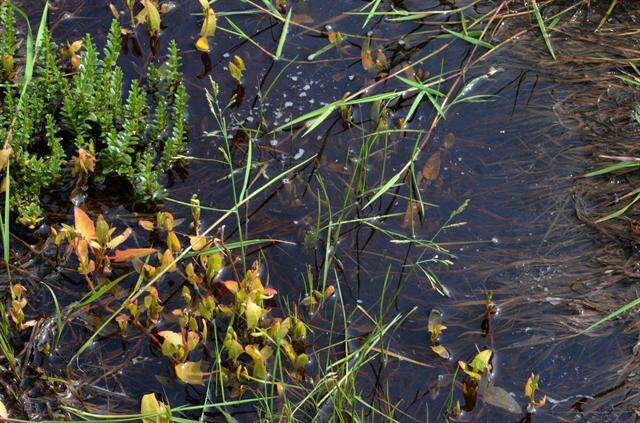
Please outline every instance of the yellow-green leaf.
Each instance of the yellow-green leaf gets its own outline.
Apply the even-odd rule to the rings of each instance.
[[[208,40],[206,37],[200,36],[196,41],[195,45],[197,50],[202,51],[200,52],[208,53],[210,52],[210,48]]]
[[[209,7],[206,8],[204,20],[201,28],[200,35],[203,37],[214,37],[217,26],[217,20],[216,15],[213,9]]]
[[[150,417],[142,418],[143,423],[171,423],[170,411],[168,406],[162,402],[157,400],[154,393],[150,393],[143,396],[141,402],[141,415],[153,415]]]
[[[149,33],[152,35],[157,35],[160,30],[161,20],[160,14],[158,9],[152,1],[148,0],[144,0],[143,3],[146,13],[146,20],[148,27]]]
[[[263,309],[258,305],[252,301],[248,300],[245,307],[245,316],[248,329],[252,329],[256,327],[260,318],[261,318],[263,313]]]
[[[444,346],[440,345],[435,345],[430,348],[437,354],[437,355],[444,359],[448,359],[450,358],[450,354],[446,348]]]
[[[196,362],[187,362],[175,365],[175,371],[178,378],[182,381],[188,384],[197,385],[204,385],[203,379],[207,374],[204,370],[206,366],[206,362],[201,360]]]

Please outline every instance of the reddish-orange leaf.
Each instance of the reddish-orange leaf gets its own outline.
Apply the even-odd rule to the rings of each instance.
[[[120,250],[116,251],[113,257],[110,259],[115,262],[125,262],[130,261],[134,259],[144,257],[157,251],[153,248],[129,248],[131,249]]]
[[[75,206],[74,210],[74,214],[75,230],[82,235],[85,239],[90,240],[95,239],[95,226],[91,218],[81,209]]]
[[[269,287],[265,288],[264,287],[263,293],[265,297],[271,298],[277,295],[277,290],[273,288]]]
[[[231,293],[235,295],[238,291],[239,289],[239,285],[237,281],[231,280],[227,280],[222,282],[222,283],[227,290]]]

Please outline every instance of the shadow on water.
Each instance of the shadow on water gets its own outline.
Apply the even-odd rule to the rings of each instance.
[[[554,40],[559,60],[552,61],[535,31],[471,67],[460,84],[473,94],[489,96],[454,106],[431,134],[416,163],[416,189],[429,206],[422,217],[415,212],[404,185],[364,210],[361,204],[348,210],[348,219],[365,218],[394,236],[360,222],[346,223],[330,236],[336,237],[329,279],[340,285],[349,310],[360,306],[376,316],[383,309],[406,317],[386,337],[383,346],[388,352],[364,365],[358,383],[362,398],[379,409],[395,411],[397,421],[440,421],[452,400],[450,393],[457,360],[470,360],[479,349],[493,349],[494,380],[524,405],[523,389],[530,372],[537,372],[549,403],[533,416],[533,421],[628,421],[634,414],[637,324],[627,319],[586,334],[580,332],[636,295],[632,284],[639,271],[621,265],[638,254],[627,249],[636,239],[621,239],[636,217],[596,230],[592,221],[603,213],[602,199],[612,188],[573,178],[591,168],[597,154],[633,155],[637,128],[629,134],[629,106],[637,98],[608,75],[637,52],[630,41],[613,35],[593,35],[595,18],[580,9],[558,28]],[[204,135],[216,130],[204,93],[211,88],[210,77],[220,84],[223,103],[236,96],[229,113],[234,128],[233,161],[237,168],[245,166],[248,144],[242,128],[256,129],[261,123],[271,130],[302,114],[382,80],[381,91],[398,89],[397,81],[380,76],[447,45],[445,52],[418,65],[423,75],[454,75],[477,51],[477,47],[453,38],[433,38],[439,16],[418,22],[390,22],[377,16],[363,29],[364,16],[355,14],[365,2],[290,1],[294,19],[306,26],[291,31],[282,61],[275,61],[262,50],[275,51],[281,27],[266,15],[233,13],[246,7],[240,2],[220,0],[214,4],[222,27],[229,16],[250,37],[250,41],[219,30],[208,56],[194,50],[200,6],[194,1],[180,1],[164,16],[159,51],[175,38],[181,51],[189,97],[190,155],[188,174],[168,177],[170,197],[185,202],[195,191],[203,204],[224,209],[232,204],[227,165],[220,160],[220,138]],[[352,129],[336,113],[306,137],[299,128],[263,135],[253,147],[253,161],[267,178],[316,153],[318,159],[242,212],[244,237],[289,240],[252,254],[263,254],[271,284],[292,300],[305,296],[304,279],[320,279],[325,270],[327,234],[315,232],[316,224],[342,212],[353,171],[364,161],[369,182],[382,180],[402,168],[412,153],[418,131],[427,131],[436,113],[425,100],[404,132],[394,131],[369,141],[363,132],[376,129],[369,106],[354,107],[353,114],[363,124]],[[142,336],[125,340],[107,334],[65,372],[71,382],[62,399],[86,409],[137,410],[140,396],[149,391],[163,392],[171,404],[201,403],[205,390],[175,383],[170,366]],[[103,43],[113,15],[103,2],[52,1],[52,25],[55,40],[72,41],[89,32],[99,44]],[[141,70],[153,57],[143,29],[121,60],[128,79],[143,78]],[[47,366],[61,369],[98,316],[86,315],[65,332],[70,341]],[[440,340],[453,357],[445,361],[433,353],[426,328],[430,311],[439,308],[447,328]],[[522,418],[481,402],[461,420],[514,422]],[[133,227],[139,216],[106,200],[93,199],[90,207]],[[361,67],[361,46],[370,41],[388,62],[377,76]],[[392,242],[398,232],[412,239],[438,239],[456,259],[452,268],[438,262],[448,256],[414,242]],[[354,343],[375,325],[362,314],[354,314],[347,323]],[[241,55],[248,67],[240,90],[226,71],[232,56]],[[313,321],[315,346],[327,341],[330,315],[319,314]],[[536,24],[526,20],[496,26],[496,38],[503,38]],[[328,27],[345,35],[343,46],[309,58],[327,44]],[[467,225],[441,230],[449,214],[467,200],[471,202],[460,217]],[[390,104],[388,120],[394,125],[411,104],[412,96]],[[401,1],[406,10],[435,10],[438,2]],[[436,292],[422,266],[433,268],[449,296]],[[480,16],[496,6],[482,1],[468,10],[469,17]],[[75,280],[53,281],[73,299]],[[487,316],[486,296],[491,291],[499,312]],[[189,211],[173,202],[162,205],[180,217]],[[247,408],[234,417],[251,421],[255,418]],[[237,236],[237,225],[229,223],[227,237]],[[46,291],[41,293],[43,307],[50,306]],[[632,181],[615,188],[622,194]]]

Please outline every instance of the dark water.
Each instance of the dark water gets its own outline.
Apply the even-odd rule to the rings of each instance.
[[[572,336],[611,310],[595,309],[589,301],[588,281],[606,276],[594,259],[600,248],[591,231],[575,217],[572,177],[589,167],[580,148],[587,142],[576,124],[562,117],[562,105],[582,86],[564,84],[537,62],[547,57],[541,40],[531,37],[531,55],[506,48],[471,67],[460,86],[475,80],[471,94],[491,95],[484,102],[456,104],[432,132],[416,164],[417,174],[432,154],[440,154],[441,169],[436,180],[418,184],[423,200],[433,204],[414,228],[416,239],[432,239],[452,211],[469,199],[469,206],[456,220],[467,224],[441,232],[436,240],[446,243],[456,263],[450,268],[427,261],[446,256],[414,244],[391,243],[389,237],[362,224],[344,224],[329,279],[340,286],[349,308],[358,305],[376,314],[386,273],[390,274],[388,291],[397,294],[390,312],[409,316],[384,339],[385,347],[420,364],[390,358],[367,363],[358,382],[363,399],[383,408],[382,393],[402,411],[395,415],[399,421],[441,421],[457,359],[470,360],[479,347],[494,350],[494,383],[512,393],[524,407],[524,384],[531,371],[541,374],[541,388],[551,401],[533,417],[533,421],[627,421],[626,406],[616,406],[628,391],[619,380],[636,338],[612,326],[593,335]],[[205,56],[192,48],[200,24],[197,1],[178,1],[164,17],[159,52],[174,38],[179,45],[189,92],[190,155],[200,158],[191,162],[186,177],[168,178],[170,197],[186,202],[195,191],[203,204],[224,209],[232,204],[227,165],[220,162],[221,138],[202,135],[217,129],[204,98],[212,78],[220,84],[223,105],[237,89],[225,67],[233,55],[240,55],[247,65],[242,98],[228,112],[235,126],[257,127],[261,103],[268,129],[373,83],[375,75],[362,69],[359,47],[369,31],[392,65],[399,68],[449,43],[446,50],[418,67],[427,73],[453,72],[465,65],[475,46],[449,38],[433,38],[434,23],[393,23],[375,18],[363,29],[364,16],[351,15],[366,3],[349,0],[335,2],[289,1],[296,17],[314,30],[292,29],[283,54],[287,60],[275,61],[252,43],[219,30],[212,42],[212,52]],[[322,204],[321,219],[339,211],[363,141],[362,130],[345,128],[336,113],[307,137],[281,131],[259,139],[253,147],[254,158],[270,177],[316,153],[319,161],[249,205],[243,224],[245,238],[271,238],[293,242],[263,249],[271,284],[292,301],[303,296],[307,270],[318,279],[323,273],[326,232],[308,246],[308,236],[316,223],[321,176],[332,204]],[[174,383],[169,364],[148,346],[144,338],[130,339],[125,346],[116,336],[98,341],[71,369],[68,377],[95,385],[77,393],[92,405],[137,411],[139,396],[150,391],[163,392],[171,404],[202,403],[203,391]],[[75,40],[89,32],[101,45],[113,18],[105,2],[53,1],[52,10],[53,35],[58,41]],[[393,133],[373,146],[386,152],[368,157],[368,186],[400,169],[409,158],[417,135]],[[385,229],[413,236],[403,222],[408,192],[404,186],[395,199],[388,195],[367,209],[349,210],[348,219],[400,213],[378,223]],[[274,52],[282,28],[272,18],[257,15],[230,15],[255,43]],[[441,339],[453,356],[444,362],[431,351],[426,326],[432,308],[441,309],[447,329]],[[141,52],[124,53],[120,61],[130,79],[139,78],[145,63],[154,60],[143,28],[138,31]],[[467,421],[513,422],[524,418],[481,403],[461,418]],[[326,45],[327,25],[348,35],[341,50],[333,48],[311,61],[308,56]],[[425,100],[407,128],[427,131],[435,113]],[[439,295],[415,265],[423,260],[441,279],[451,297]],[[133,225],[137,218],[129,211],[92,200],[108,217]],[[237,1],[218,0],[214,5],[222,27],[230,28],[222,14],[250,8]],[[484,334],[485,295],[491,290],[499,310]],[[233,144],[234,165],[244,167],[248,140],[237,135]],[[370,323],[359,313],[349,323],[354,335],[371,330]],[[435,2],[402,1],[408,11],[448,7]],[[313,322],[317,346],[326,340],[324,315]],[[487,2],[469,9],[469,16],[479,16],[497,5]],[[397,81],[387,81],[371,93],[401,88]],[[188,210],[167,201],[164,208],[187,217]],[[405,115],[410,100],[397,107],[391,121]],[[369,116],[369,106],[354,109],[355,116]],[[83,322],[70,328],[72,334],[83,336]],[[234,222],[229,223],[230,238],[237,236]],[[511,28],[501,28],[497,38],[509,35]],[[251,414],[238,414],[235,418],[253,421]],[[273,83],[267,99],[257,98]],[[217,217],[205,215],[205,226]],[[103,377],[105,367],[115,370]],[[455,399],[463,399],[458,386]],[[439,380],[446,381],[438,393]]]

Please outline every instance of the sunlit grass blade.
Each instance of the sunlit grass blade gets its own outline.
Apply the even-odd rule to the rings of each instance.
[[[551,42],[549,34],[546,27],[538,5],[536,0],[532,0],[532,6],[534,13],[545,43],[550,53],[554,60],[556,60],[554,49]]]
[[[282,31],[277,47],[275,55],[275,59],[278,60],[281,58],[283,49],[285,44],[288,32],[292,14],[292,8],[289,8],[283,27]]]
[[[583,334],[591,331],[597,327],[610,320],[632,309],[640,304],[640,297],[634,300],[623,306],[599,320],[585,329],[579,333]]]
[[[442,27],[442,30],[454,36],[474,45],[480,46],[488,49],[492,49],[495,47],[489,43],[478,38],[473,37],[459,32],[454,31],[445,27]]]
[[[610,173],[625,169],[628,169],[640,167],[640,160],[633,161],[625,161],[618,163],[593,171],[586,173],[583,177],[592,177]]]

